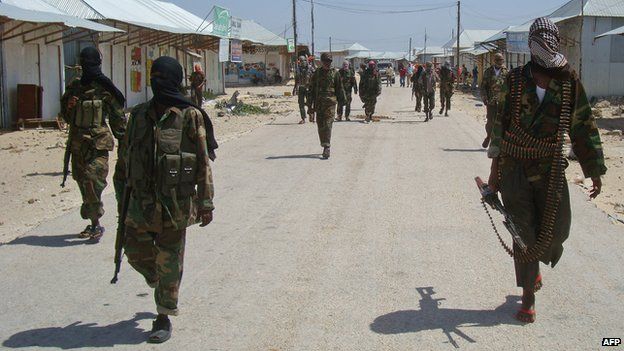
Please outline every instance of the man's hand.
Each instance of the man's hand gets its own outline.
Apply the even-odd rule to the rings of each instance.
[[[590,191],[590,197],[591,199],[595,199],[601,192],[602,184],[601,178],[599,177],[595,178],[592,178],[593,185],[591,190]]]
[[[70,110],[74,108],[77,105],[79,98],[75,96],[71,96],[67,103],[67,108]]]
[[[488,105],[488,100],[489,99],[485,98],[483,100],[484,105],[488,106],[486,105]]]
[[[200,227],[205,227],[212,222],[213,218],[213,211],[211,210],[209,211],[201,211],[199,214],[201,221]]]
[[[493,159],[492,161],[490,175],[488,179],[488,185],[493,192],[498,192],[499,190],[498,167],[498,159]]]

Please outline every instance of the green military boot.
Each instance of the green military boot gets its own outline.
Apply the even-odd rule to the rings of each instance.
[[[330,157],[330,147],[324,147],[324,148],[322,156],[323,159],[329,159]]]

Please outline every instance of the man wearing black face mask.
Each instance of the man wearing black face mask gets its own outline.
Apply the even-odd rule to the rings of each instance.
[[[182,66],[172,57],[161,57],[154,61],[151,71],[151,85],[154,95],[152,100],[133,109],[128,125],[127,150],[122,161],[126,163],[128,189],[132,189],[126,215],[126,241],[124,247],[128,262],[143,276],[150,287],[155,289],[155,299],[158,315],[148,339],[149,343],[162,343],[170,338],[172,329],[168,315],[178,315],[178,296],[182,275],[186,228],[199,222],[203,228],[212,221],[214,187],[209,159],[215,160],[215,150],[218,146],[215,140],[212,124],[206,113],[195,105],[179,91],[184,76]]]
[[[83,203],[81,207],[81,218],[92,221],[79,236],[97,242],[104,233],[104,228],[100,225],[99,220],[104,213],[101,195],[107,184],[108,164],[108,153],[114,149],[113,134],[118,140],[124,137],[125,127],[123,109],[125,99],[123,95],[101,71],[101,56],[97,49],[89,47],[82,50],[80,54],[80,61],[82,68],[82,75],[80,79],[72,82],[67,88],[61,100],[61,115],[69,126],[68,148],[71,152],[72,158],[72,177],[77,182],[81,192]],[[107,118],[113,133],[107,125]]]

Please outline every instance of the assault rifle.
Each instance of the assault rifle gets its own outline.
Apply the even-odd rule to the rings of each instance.
[[[69,172],[69,167],[71,156],[71,143],[69,139],[65,148],[64,158],[63,171],[63,178],[62,182],[60,186],[63,188],[65,187]]]
[[[126,239],[125,234],[126,228],[125,223],[127,216],[129,202],[132,188],[129,186],[127,184],[124,190],[123,197],[121,205],[121,212],[119,213],[118,224],[116,233],[115,250],[114,260],[115,266],[114,276],[110,282],[112,284],[116,284],[118,280],[118,276],[121,268],[121,264],[123,259],[123,247]]]
[[[501,213],[504,217],[503,225],[504,225],[510,233],[515,244],[523,251],[527,251],[527,246],[522,239],[519,234],[519,232],[514,223],[511,215],[507,211],[501,202],[498,196],[480,177],[476,177],[475,180],[481,194],[483,202],[489,205],[495,210]]]

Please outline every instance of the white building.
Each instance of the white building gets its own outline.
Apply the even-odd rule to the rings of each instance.
[[[337,68],[341,67],[344,60],[348,57],[352,57],[360,54],[363,52],[370,52],[371,50],[358,43],[348,43],[344,44],[332,44],[331,48],[327,48],[318,51],[319,56],[323,53],[331,53],[333,58],[332,66]]]

